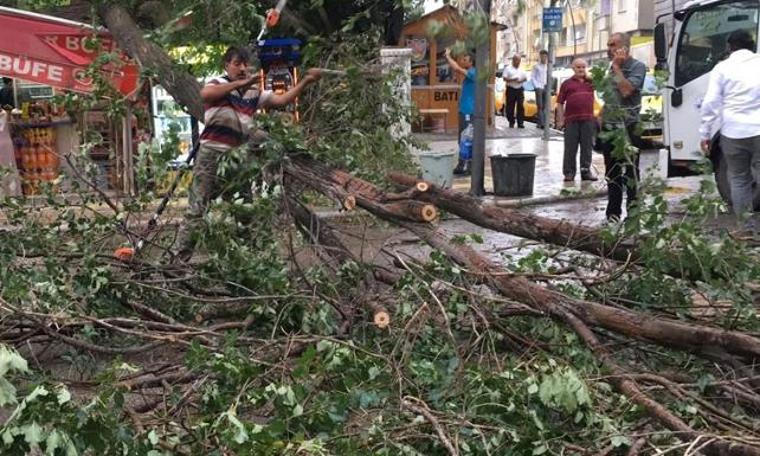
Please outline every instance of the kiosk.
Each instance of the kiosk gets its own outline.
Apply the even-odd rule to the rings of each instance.
[[[430,129],[438,132],[457,131],[459,94],[461,87],[461,77],[452,71],[445,57],[445,49],[453,45],[458,40],[464,40],[468,34],[467,26],[455,7],[448,5],[408,23],[402,29],[399,45],[412,49],[411,76],[411,97],[422,118],[419,127],[424,130]],[[489,89],[487,122],[490,127],[494,124],[494,104],[493,87],[495,72],[496,32],[506,28],[506,26],[491,22],[490,27],[490,57],[491,67],[487,69],[489,76]],[[434,23],[441,24],[446,32],[437,37],[432,37],[429,32]]]

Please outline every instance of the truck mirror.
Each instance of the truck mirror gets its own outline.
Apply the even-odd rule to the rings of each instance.
[[[664,23],[657,23],[654,29],[654,50],[656,58],[658,63],[663,63],[667,61],[667,41]]]

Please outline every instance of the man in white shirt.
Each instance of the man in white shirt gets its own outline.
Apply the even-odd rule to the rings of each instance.
[[[527,76],[525,72],[519,68],[521,60],[519,55],[512,56],[512,65],[506,67],[504,71],[504,79],[507,84],[507,92],[506,115],[510,128],[514,128],[516,119],[519,128],[524,128],[524,96],[523,83],[527,80]]]
[[[542,49],[539,53],[539,62],[533,68],[531,72],[531,81],[534,88],[537,111],[537,119],[536,126],[539,128],[544,128],[545,123],[544,116],[544,91],[547,81],[547,74],[548,52]]]
[[[753,175],[760,175],[760,76],[760,56],[754,52],[755,44],[751,34],[745,30],[736,30],[728,36],[729,57],[715,66],[710,75],[709,84],[701,106],[702,123],[700,127],[701,147],[707,154],[713,131],[720,129],[720,144],[726,160],[734,214],[740,216],[752,210],[753,192]]]

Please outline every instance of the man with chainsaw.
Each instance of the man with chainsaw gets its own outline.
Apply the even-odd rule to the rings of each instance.
[[[180,260],[186,261],[191,259],[195,242],[191,235],[202,225],[203,217],[208,208],[209,202],[221,194],[224,186],[217,171],[221,157],[226,153],[249,142],[252,119],[258,110],[289,105],[308,85],[320,79],[321,74],[319,69],[310,69],[296,86],[282,94],[275,94],[270,91],[261,91],[259,87],[260,77],[250,71],[250,54],[246,49],[234,46],[227,49],[223,58],[225,75],[211,80],[202,88],[201,95],[204,105],[204,129],[201,135],[193,169],[193,178],[189,194],[189,203],[184,225],[180,229],[177,241],[179,248],[177,256]]]

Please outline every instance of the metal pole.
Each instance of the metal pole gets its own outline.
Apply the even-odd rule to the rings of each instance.
[[[486,135],[486,122],[488,106],[487,98],[488,84],[491,76],[490,53],[490,45],[491,35],[490,22],[491,0],[480,0],[481,13],[486,15],[486,22],[488,29],[488,37],[485,42],[476,44],[476,68],[477,74],[475,95],[476,94],[475,110],[473,114],[473,153],[471,165],[471,182],[470,193],[475,196],[485,195],[484,182],[485,149]]]
[[[555,55],[554,43],[555,37],[553,32],[548,32],[548,45],[547,80],[544,92],[544,120],[545,126],[542,133],[542,138],[544,141],[548,141],[550,136],[551,112],[551,97],[553,89],[553,79],[552,75],[553,71],[553,66]],[[550,4],[553,8],[558,0],[551,0]]]

